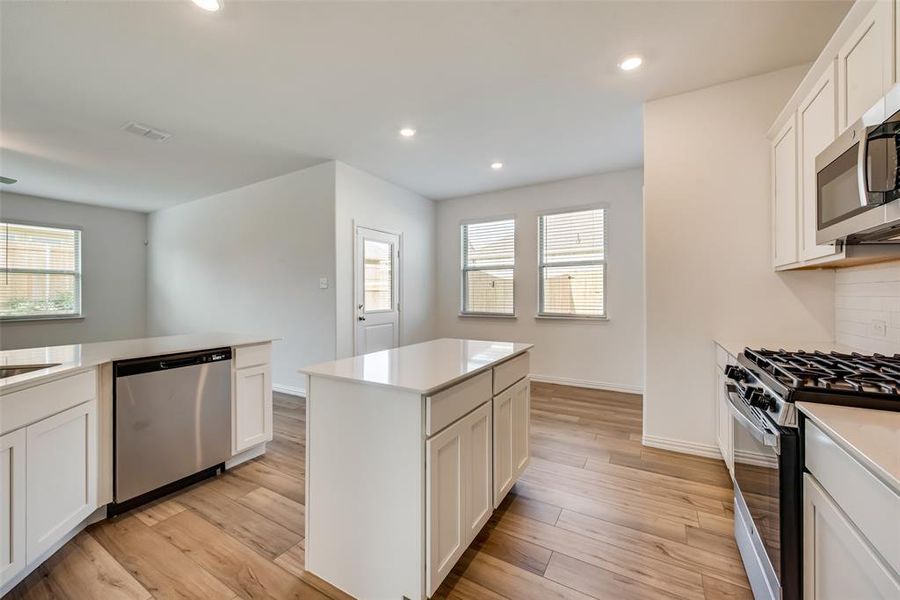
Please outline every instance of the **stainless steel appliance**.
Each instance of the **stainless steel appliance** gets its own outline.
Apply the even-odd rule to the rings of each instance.
[[[231,455],[231,348],[222,348],[208,351],[114,362],[114,503],[108,507],[108,514],[117,514],[215,473],[224,467],[224,463]]]
[[[816,157],[816,192],[817,243],[822,244],[835,242],[854,244],[891,241],[900,231],[900,201],[900,169],[898,165],[898,152],[900,148],[900,84]]]
[[[748,348],[738,358],[738,365],[728,366],[726,388],[733,419],[735,514],[735,537],[756,599],[800,599],[802,589],[802,445],[804,422],[793,403],[803,401],[900,411],[900,356],[889,357],[873,355],[752,350]]]

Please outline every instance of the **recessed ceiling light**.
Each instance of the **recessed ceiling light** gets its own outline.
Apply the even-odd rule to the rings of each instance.
[[[405,127],[399,130],[399,134],[403,137],[410,138],[414,136],[415,136],[416,132],[415,128]]]
[[[490,167],[494,170],[499,170],[503,168],[503,163],[498,161],[499,162],[495,162],[491,163]]]
[[[618,65],[621,70],[626,71],[631,71],[638,68],[642,65],[643,59],[639,56],[632,56],[626,58]]]
[[[214,12],[220,10],[221,4],[219,0],[192,0],[193,3],[202,9],[207,11]]]

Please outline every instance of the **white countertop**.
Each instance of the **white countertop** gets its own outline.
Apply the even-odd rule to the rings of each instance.
[[[528,351],[534,345],[525,343],[468,340],[445,338],[318,364],[300,370],[308,376],[320,376],[388,387],[426,394],[448,386],[462,379],[478,373],[514,356]]]
[[[233,347],[273,341],[269,336],[223,333],[204,333],[123,340],[0,351],[0,366],[7,366],[61,363],[56,366],[0,380],[0,394],[8,393],[34,385],[44,380],[90,368],[113,361],[225,347]]]
[[[798,402],[796,406],[820,428],[843,448],[896,492],[900,495],[900,412],[885,411],[806,402]]]
[[[777,350],[782,349],[790,351],[796,351],[801,350],[809,352],[835,352],[848,353],[861,351],[851,347],[833,342],[800,341],[758,340],[753,339],[736,341],[730,340],[714,339],[715,343],[724,349],[733,357],[737,357],[745,348]]]

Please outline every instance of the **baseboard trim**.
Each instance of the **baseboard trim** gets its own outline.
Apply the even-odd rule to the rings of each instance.
[[[306,391],[304,388],[300,387],[282,385],[273,383],[272,387],[273,391],[293,396],[296,396],[306,398]]]
[[[642,435],[642,444],[646,446],[699,456],[709,458],[722,459],[722,455],[718,446],[685,441],[655,436]]]
[[[635,394],[642,394],[644,389],[640,386],[635,386],[624,384],[619,384],[604,382],[559,377],[536,374],[530,374],[530,379],[536,382],[549,383],[577,387],[602,390]]]

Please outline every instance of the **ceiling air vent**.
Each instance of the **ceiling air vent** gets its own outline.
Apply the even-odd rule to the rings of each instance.
[[[138,122],[133,121],[125,124],[122,129],[126,131],[153,141],[164,141],[170,138],[173,134],[149,126]]]

